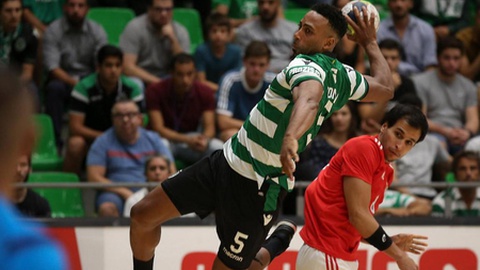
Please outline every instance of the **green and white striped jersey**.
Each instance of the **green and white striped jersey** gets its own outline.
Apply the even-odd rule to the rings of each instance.
[[[360,100],[368,93],[368,84],[364,77],[352,68],[343,64],[337,60],[323,54],[299,55],[281,72],[277,75],[268,88],[263,98],[251,111],[239,132],[224,144],[224,154],[232,169],[243,176],[257,181],[260,188],[267,177],[285,189],[290,190],[294,188],[294,182],[288,180],[282,172],[280,158],[280,152],[284,135],[289,122],[294,104],[292,90],[302,82],[309,80],[316,80],[322,83],[324,90],[319,109],[314,122],[298,141],[299,147],[298,152],[302,152],[305,148],[317,134],[324,120],[341,107],[349,100]]]
[[[451,203],[451,205],[449,206],[453,216],[465,217],[470,216],[480,216],[480,188],[477,188],[476,193],[476,197],[469,209],[465,202],[462,198],[461,194],[458,188],[454,188],[441,192],[436,196],[432,202],[432,216],[444,216],[447,206],[448,208],[446,201],[448,196]]]

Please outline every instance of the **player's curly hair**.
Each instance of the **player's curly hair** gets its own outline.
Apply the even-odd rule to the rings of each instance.
[[[347,28],[347,22],[341,11],[342,10],[337,9],[335,6],[327,4],[316,4],[311,7],[311,9],[326,18],[329,22],[332,28],[337,34],[339,39],[343,37],[345,35]]]
[[[423,141],[427,133],[429,128],[428,123],[426,117],[419,107],[414,105],[406,104],[398,104],[386,113],[383,120],[382,119],[382,124],[387,123],[388,127],[392,127],[401,119],[405,119],[407,123],[411,126],[420,130],[421,134],[419,139],[416,143]]]

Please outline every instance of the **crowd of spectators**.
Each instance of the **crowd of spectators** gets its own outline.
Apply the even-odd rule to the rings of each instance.
[[[290,61],[298,21],[290,21],[284,15],[290,3],[307,8],[313,1],[251,0],[177,1],[169,0],[120,1],[56,0],[48,1],[22,0],[0,0],[0,64],[15,71],[36,98],[38,113],[48,114],[53,122],[57,150],[64,158],[63,171],[75,173],[84,180],[99,183],[162,181],[170,175],[218,149],[239,129],[249,112],[263,95],[270,82]],[[397,183],[411,184],[443,181],[452,164],[454,178],[460,181],[480,181],[479,164],[474,158],[476,151],[480,151],[479,119],[480,59],[480,4],[470,0],[459,1],[430,0],[371,0],[383,15],[376,38],[391,70],[395,87],[395,97],[386,104],[352,102],[333,114],[301,157],[296,176],[300,181],[311,181],[346,140],[358,135],[378,133],[384,113],[397,103],[408,103],[421,106],[429,121],[430,134],[407,155],[395,163]],[[429,215],[432,209],[436,215],[443,213],[445,196],[453,196],[455,215],[479,215],[480,192],[460,190],[442,190],[425,187],[403,187],[389,191],[387,204],[381,215]],[[148,189],[110,188],[99,192],[95,203],[99,216],[127,216],[133,200],[145,195]],[[119,45],[108,44],[108,34],[101,25],[88,17],[89,9],[96,7],[119,7],[132,9],[137,16],[128,23],[119,38]],[[205,43],[192,50],[188,27],[176,21],[173,15],[176,7],[196,8],[200,1]],[[364,73],[369,74],[364,52],[352,41],[344,37],[334,52],[338,59]],[[341,9],[348,1],[343,0],[322,0]],[[19,191],[18,204],[22,198],[32,194]],[[30,162],[28,158],[25,173],[29,172]]]

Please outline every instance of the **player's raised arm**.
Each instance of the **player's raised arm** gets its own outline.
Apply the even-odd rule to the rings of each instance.
[[[392,99],[394,92],[394,87],[391,73],[389,67],[378,46],[376,39],[375,16],[368,16],[367,9],[363,6],[362,15],[360,15],[359,10],[355,7],[354,12],[357,22],[353,21],[349,16],[344,16],[354,30],[354,35],[348,35],[348,38],[357,42],[365,49],[370,62],[370,69],[371,76],[365,76],[369,84],[369,92],[362,101],[368,102],[375,101],[386,101]]]
[[[297,140],[311,127],[315,119],[323,93],[323,86],[318,80],[308,80],[301,83],[293,89],[293,95],[294,105],[290,119],[282,144],[280,156],[283,171],[289,178],[293,180],[293,173],[295,170],[295,166],[294,162],[298,162],[299,160],[297,152],[298,148],[298,144]]]

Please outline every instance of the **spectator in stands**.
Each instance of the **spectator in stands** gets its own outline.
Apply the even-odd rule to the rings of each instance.
[[[171,171],[176,171],[171,153],[157,134],[153,132],[141,128],[142,118],[140,111],[137,105],[134,101],[127,99],[121,99],[115,103],[112,109],[113,127],[109,129],[95,140],[88,153],[87,160],[87,173],[88,181],[100,183],[113,183],[111,182],[123,183],[132,182],[141,183],[146,181],[143,169],[145,163],[146,157],[155,154],[161,154],[166,156],[172,161],[171,166]],[[106,188],[98,195],[96,204],[99,216],[103,216],[118,217],[123,211],[124,201],[139,189],[123,187],[116,188]]]
[[[421,72],[436,65],[437,61],[435,56],[436,46],[435,34],[431,25],[415,16],[410,14],[410,11],[413,7],[413,0],[388,0],[388,4],[391,16],[381,22],[379,28],[377,35],[377,39],[379,42],[387,38],[395,40],[402,44],[405,52],[405,57],[401,62],[398,69],[400,74],[409,75]]]
[[[304,152],[301,155],[295,173],[295,178],[306,181],[310,181],[317,177],[319,173],[328,163],[342,145],[348,140],[359,135],[358,129],[359,121],[356,110],[355,103],[350,101],[339,110],[333,113],[331,117],[325,120],[319,133]]]
[[[257,0],[212,0],[212,6],[213,10],[229,17],[231,25],[236,28],[253,18],[254,16],[258,15],[258,11]]]
[[[188,164],[191,164],[205,156],[222,147],[223,143],[219,140],[215,138],[215,118],[214,120],[215,101],[213,91],[205,85],[195,80],[196,72],[194,64],[194,57],[188,54],[183,53],[176,55],[173,59],[171,69],[171,77],[149,86],[146,93],[147,109],[150,121],[151,128],[169,141],[174,157]]]
[[[263,97],[267,88],[276,75],[267,71],[270,61],[271,53],[267,44],[260,41],[252,41],[246,48],[243,60],[243,68],[239,71],[232,71],[228,73],[222,78],[218,94],[218,98],[216,110],[217,122],[220,133],[220,140],[226,141],[239,130],[251,110]]]
[[[78,83],[80,79],[94,72],[95,66],[95,56],[100,47],[107,43],[107,37],[105,32],[100,25],[90,20],[86,19],[88,8],[87,0],[67,0],[64,7],[64,16],[56,20],[49,25],[45,33],[43,43],[44,64],[45,68],[49,73],[49,78],[45,88],[45,112],[52,117],[57,145],[60,151],[63,144],[61,134],[64,111],[69,100],[73,87]]]
[[[398,72],[398,68],[404,53],[402,45],[395,40],[391,39],[384,39],[379,44],[380,49],[390,68],[395,89],[394,96],[390,101],[383,103],[359,103],[358,108],[362,122],[361,125],[363,132],[370,134],[379,132],[380,124],[384,116],[385,112],[394,107],[402,97],[409,95],[417,95],[413,81],[408,77],[403,75]]]
[[[462,41],[465,51],[465,53],[462,59],[462,64],[460,72],[466,77],[476,82],[480,82],[480,4],[476,10],[475,23],[471,26],[459,31],[456,35],[457,38]]]
[[[152,155],[146,159],[145,164],[144,172],[146,177],[147,182],[161,183],[168,178],[171,173],[170,168],[170,161],[167,157],[160,155]],[[142,188],[136,192],[126,200],[124,209],[123,214],[124,217],[130,217],[130,211],[134,204],[135,204],[145,197],[153,188]]]
[[[46,30],[48,25],[55,20],[61,17],[63,13],[62,8],[66,0],[51,0],[47,1],[29,0],[23,0],[23,8],[24,6],[23,15],[25,21],[32,25],[39,33],[41,36]]]
[[[413,13],[426,21],[434,27],[435,34],[438,40],[446,37],[450,35],[455,35],[459,30],[469,26],[471,23],[471,19],[472,11],[475,11],[478,5],[478,1],[474,0],[457,0],[453,1],[437,0],[415,0],[416,4]]]
[[[70,102],[69,125],[70,132],[65,159],[63,166],[64,171],[80,174],[81,167],[89,147],[95,139],[112,126],[111,110],[116,100],[124,98],[131,99],[136,102],[138,107],[143,111],[143,93],[139,86],[122,74],[123,52],[118,48],[111,45],[105,45],[99,51],[97,55],[97,71],[81,80],[73,89]]]
[[[280,0],[257,0],[259,12],[259,17],[243,25],[237,29],[235,37],[235,43],[239,44],[244,52],[246,48],[251,41],[256,40],[263,41],[267,43],[272,53],[272,56],[270,64],[270,71],[277,73],[287,66],[290,60],[292,53],[293,36],[298,28],[297,24],[286,20],[281,15],[280,10],[281,4]]]
[[[16,187],[12,201],[16,206],[19,211],[26,216],[29,217],[46,218],[51,216],[51,210],[48,201],[32,190],[24,187]],[[28,178],[31,171],[31,158],[27,155],[23,155],[18,158],[16,168],[17,168],[15,177],[16,183],[24,183],[28,181]]]
[[[36,98],[37,111],[39,107],[38,96],[38,91],[37,87],[33,81],[33,74],[37,53],[38,39],[34,36],[32,28],[28,23],[22,22],[22,4],[21,0],[2,0],[0,3],[0,26],[1,30],[0,39],[1,46],[0,53],[0,67],[7,67],[15,72],[26,85]]]
[[[357,43],[349,39],[347,35],[344,35],[335,48],[333,52],[336,56],[339,61],[352,67],[356,70],[363,74],[367,72],[365,64],[365,52],[363,48]],[[333,0],[331,4],[341,10],[350,0]]]
[[[227,16],[219,13],[213,13],[206,19],[206,25],[208,41],[198,47],[195,53],[195,63],[197,71],[198,80],[206,84],[211,88],[216,91],[218,90],[218,84],[221,77],[227,72],[241,67],[241,49],[235,44],[230,43],[231,27]]]
[[[433,201],[433,210],[432,214],[435,216],[443,216],[450,211],[455,216],[480,216],[480,187],[467,187],[465,188],[450,188],[438,194]],[[480,177],[479,173],[480,167],[480,160],[478,155],[476,152],[468,151],[460,151],[455,156],[452,165],[452,169],[456,180],[461,183],[478,182],[480,181]]]
[[[180,24],[172,20],[174,7],[173,0],[151,0],[146,14],[141,15],[129,22],[120,38],[120,46],[125,53],[124,66],[124,71],[126,75],[130,76],[142,81],[141,85],[159,82],[162,78],[168,74],[168,66],[173,56],[182,52],[190,52],[190,39],[187,30]]]
[[[431,133],[435,133],[448,148],[449,152],[452,154],[461,149],[467,140],[477,133],[479,124],[477,101],[477,90],[474,84],[468,79],[458,73],[460,66],[463,49],[462,43],[457,39],[452,37],[448,37],[439,41],[437,55],[439,64],[437,69],[424,72],[413,77],[417,92],[423,103],[424,109],[429,122],[429,129]]]
[[[426,184],[430,183],[434,180],[438,180],[445,179],[445,176],[450,166],[451,161],[451,157],[436,136],[431,134],[427,134],[424,140],[416,145],[413,149],[404,156],[395,162],[395,182],[402,184]],[[396,189],[404,193],[413,195],[431,200],[436,196],[437,192],[434,188],[426,187],[418,187],[412,186],[410,187],[401,187]],[[408,104],[422,108],[422,102],[419,97],[412,95],[406,95],[399,100],[399,103]],[[432,179],[436,177],[439,179]]]
[[[409,194],[402,193],[391,189],[385,191],[383,202],[379,206],[375,215],[380,216],[397,216],[401,217],[412,216],[425,216],[431,214],[432,208],[431,201],[427,199],[417,197],[413,195]]]

